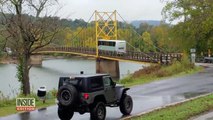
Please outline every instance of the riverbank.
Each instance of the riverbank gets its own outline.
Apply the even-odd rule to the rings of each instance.
[[[0,59],[0,64],[17,64],[17,60],[16,59],[9,56],[2,56]]]
[[[182,62],[177,61],[170,65],[161,66],[163,65],[157,65],[149,66],[139,70],[134,73],[129,75],[130,76],[123,78],[125,79],[121,79],[119,83],[120,83],[128,87],[131,86],[144,84],[149,83],[155,81],[161,80],[165,78],[172,77],[177,77],[185,75],[193,74],[198,72],[204,69],[202,68],[204,67],[196,66],[194,65],[189,62],[180,61]]]

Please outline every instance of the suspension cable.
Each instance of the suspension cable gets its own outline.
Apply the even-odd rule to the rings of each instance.
[[[85,28],[86,26],[87,28],[88,24],[94,15],[95,13],[94,11],[93,13],[89,19],[86,23],[87,24],[83,26],[80,31],[76,34],[75,34],[73,38],[71,38],[71,40],[76,38]]]
[[[124,22],[124,23],[128,24],[124,18],[117,12],[117,13],[119,16]],[[142,36],[134,29],[130,26],[131,29],[138,35],[140,35],[138,36],[142,38]],[[153,46],[160,51],[162,51],[164,54],[164,51],[160,48],[154,45]],[[150,45],[152,45],[148,43],[149,42],[143,41],[145,42],[149,44]],[[133,45],[133,47],[134,47],[134,46]]]
[[[136,49],[136,52],[139,52],[145,55],[146,56],[151,57],[149,58],[155,59],[153,57],[143,52],[141,52],[141,50],[135,47],[128,42],[126,42],[128,45],[134,49]]]

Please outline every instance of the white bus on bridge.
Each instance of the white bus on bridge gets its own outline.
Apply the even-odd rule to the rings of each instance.
[[[124,40],[111,40],[99,39],[98,42],[98,48],[99,50],[110,51],[117,52],[118,54],[122,53],[120,54],[125,53],[126,53],[126,41]]]

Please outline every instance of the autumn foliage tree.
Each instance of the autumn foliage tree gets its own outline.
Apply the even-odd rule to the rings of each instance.
[[[21,83],[22,92],[25,96],[26,95],[30,94],[30,90],[29,73],[31,67],[30,62],[30,58],[33,53],[37,50],[51,43],[55,38],[55,36],[58,32],[58,24],[57,21],[59,20],[47,14],[49,12],[45,11],[51,6],[57,3],[57,1],[55,0],[1,0],[0,3],[1,21],[1,25],[5,27],[1,28],[1,32],[2,36],[6,39],[6,45],[8,44],[12,48],[18,59],[18,78]]]
[[[166,3],[167,3],[163,11],[164,18],[169,21],[174,22],[174,21],[178,22],[177,24],[173,26],[172,30],[174,34],[175,37],[179,39],[176,40],[180,40],[181,45],[185,47],[185,49],[189,50],[191,48],[196,48],[198,52],[198,53],[205,52],[209,49],[213,50],[213,9],[212,11],[213,5],[213,1],[211,0],[167,0]]]

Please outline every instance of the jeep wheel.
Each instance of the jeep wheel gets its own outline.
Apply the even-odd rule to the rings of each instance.
[[[73,116],[74,112],[71,110],[67,108],[64,108],[58,107],[58,117],[62,120],[70,120]]]
[[[126,95],[121,99],[120,104],[120,110],[123,115],[129,115],[131,113],[133,106],[133,102],[131,96],[127,95]]]
[[[103,102],[99,102],[96,104],[95,105],[92,109],[90,113],[91,120],[104,120],[106,116],[106,108],[104,103]]]
[[[57,95],[59,103],[64,106],[72,106],[76,100],[77,96],[77,92],[76,88],[72,85],[63,85],[65,86],[61,86],[58,91],[58,97]]]

